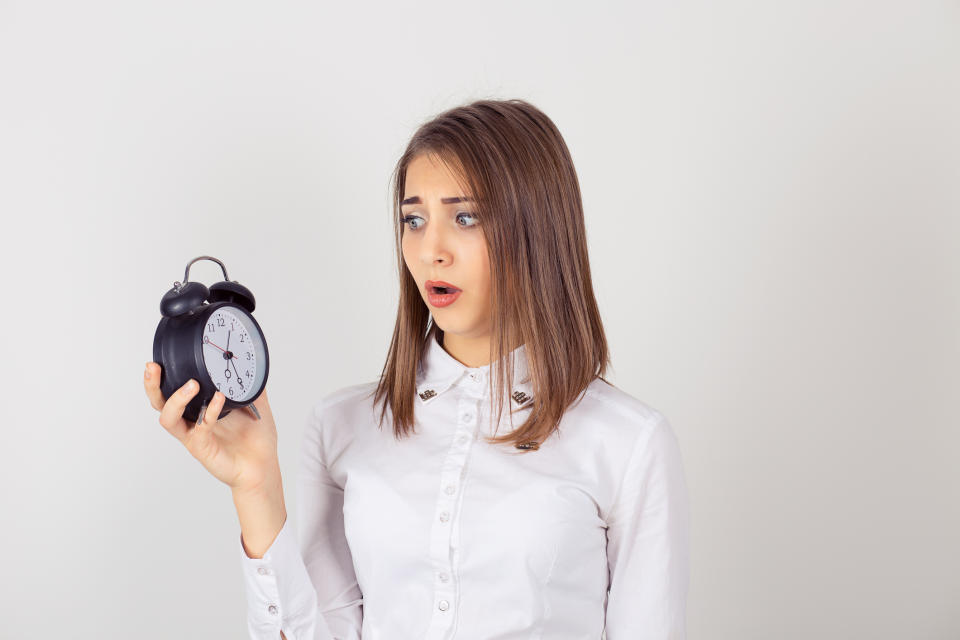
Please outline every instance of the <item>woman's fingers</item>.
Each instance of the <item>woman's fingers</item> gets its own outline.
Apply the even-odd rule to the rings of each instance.
[[[159,365],[153,362],[148,362],[146,366],[144,374],[144,386],[146,394],[153,408],[159,411],[162,410],[165,400],[160,389],[160,369]]]
[[[211,428],[219,419],[225,402],[225,396],[220,391],[216,391],[210,402],[207,406],[203,419],[203,428]]]
[[[183,413],[186,406],[199,390],[199,385],[195,380],[191,379],[171,395],[162,406],[159,420],[160,424],[181,441],[186,437],[189,429],[188,425],[183,419]]]

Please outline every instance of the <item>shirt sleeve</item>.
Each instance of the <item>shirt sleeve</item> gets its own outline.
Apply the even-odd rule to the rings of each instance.
[[[247,602],[247,618],[249,635],[252,640],[277,640],[282,630],[287,640],[354,640],[360,638],[362,623],[362,596],[355,576],[352,559],[345,536],[343,516],[343,490],[331,477],[324,460],[322,448],[322,401],[311,410],[302,441],[298,472],[299,543],[288,518],[270,547],[260,559],[250,558],[243,547],[242,535],[240,549]]]
[[[649,433],[640,437],[631,455],[619,493],[607,519],[607,553],[610,582],[606,611],[606,640],[685,640],[685,614],[689,575],[688,498],[678,441],[667,419],[661,415]]]

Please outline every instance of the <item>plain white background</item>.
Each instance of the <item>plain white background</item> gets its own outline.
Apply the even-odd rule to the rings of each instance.
[[[238,525],[230,494],[160,426],[141,389],[162,297],[193,257],[208,254],[225,261],[230,276],[253,289],[272,358],[269,384],[291,517],[299,439],[309,409],[324,393],[379,376],[394,323],[397,283],[388,186],[389,172],[418,124],[446,108],[478,98],[525,98],[547,112],[565,136],[581,179],[594,284],[613,354],[612,381],[669,416],[681,442],[693,509],[690,639],[954,639],[960,637],[960,497],[958,396],[960,344],[960,7],[955,1],[835,2],[600,3],[491,1],[480,3],[20,2],[0,1],[0,212],[3,222],[2,389],[0,638],[243,638],[245,633]],[[192,277],[210,285],[222,275],[209,261],[193,267]]]

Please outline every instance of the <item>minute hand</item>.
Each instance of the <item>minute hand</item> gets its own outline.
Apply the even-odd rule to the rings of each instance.
[[[240,385],[242,389],[245,389],[242,379],[237,370],[233,361],[237,358],[234,354],[230,361],[231,365],[233,366],[238,384]]]

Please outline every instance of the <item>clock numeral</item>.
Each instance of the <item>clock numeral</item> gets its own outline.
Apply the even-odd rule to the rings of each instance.
[[[247,359],[249,362],[252,358],[252,355],[250,351],[246,352]]]
[[[245,339],[245,334],[241,334],[240,338],[240,342],[245,342],[244,337]]]
[[[215,332],[215,325],[212,323],[208,323],[207,326],[207,331],[210,332]]]
[[[228,387],[228,392],[231,397],[233,397],[234,393],[233,387],[231,386],[232,387]]]
[[[216,318],[218,322],[217,321],[218,325],[222,327],[225,326],[225,321],[223,317],[221,316],[219,316]]]

